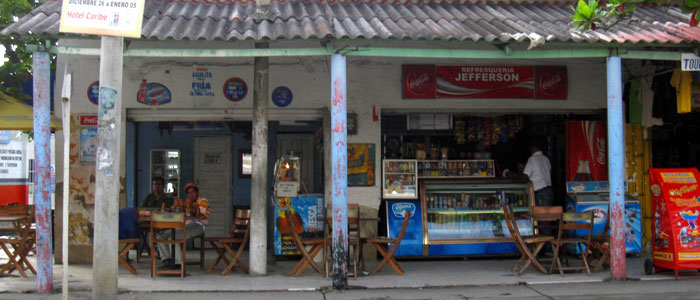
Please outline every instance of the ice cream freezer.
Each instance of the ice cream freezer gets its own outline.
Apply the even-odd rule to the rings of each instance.
[[[579,181],[577,182],[567,182],[567,186],[566,211],[585,212],[590,211],[594,211],[594,218],[593,235],[601,234],[604,229],[609,213],[608,207],[610,202],[609,197],[609,185],[607,181]],[[625,194],[625,202],[624,213],[626,253],[640,253],[642,250],[642,237],[641,208],[640,201],[628,194]],[[577,230],[574,235],[581,236],[587,234],[582,230]]]

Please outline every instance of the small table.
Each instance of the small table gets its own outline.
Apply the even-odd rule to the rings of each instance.
[[[6,272],[10,273],[16,269],[22,277],[27,277],[23,267],[24,264],[32,273],[36,274],[36,271],[26,258],[26,255],[30,247],[26,246],[31,244],[31,231],[30,216],[26,214],[24,215],[20,215],[0,216],[0,222],[8,223],[12,223],[12,228],[8,228],[2,229],[2,232],[12,235],[16,234],[18,236],[0,238],[0,246],[8,256],[9,261],[0,270],[0,276]],[[12,245],[14,251],[10,251],[6,244]],[[19,257],[18,261],[14,258]]]

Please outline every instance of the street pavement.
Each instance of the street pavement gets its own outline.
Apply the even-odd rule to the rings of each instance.
[[[354,289],[342,290],[324,289],[317,291],[257,292],[182,292],[150,293],[146,292],[132,293],[123,293],[119,295],[119,300],[166,300],[189,299],[205,300],[224,299],[249,300],[347,300],[351,299],[364,300],[416,300],[420,299],[453,300],[478,299],[482,300],[493,299],[518,299],[531,300],[550,299],[583,300],[605,299],[628,300],[669,300],[700,299],[700,282],[696,279],[683,279],[679,280],[667,280],[645,281],[636,280],[618,281],[608,281],[596,283],[547,284],[537,285],[498,285],[455,287],[374,289]],[[52,295],[22,294],[0,294],[0,299],[61,299],[60,293]],[[70,299],[91,299],[90,291],[82,291],[70,294]]]

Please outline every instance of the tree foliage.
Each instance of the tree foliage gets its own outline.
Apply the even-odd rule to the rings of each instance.
[[[579,0],[576,7],[571,7],[573,14],[571,17],[573,25],[582,32],[599,29],[608,30],[616,24],[623,20],[631,18],[638,5],[647,4],[658,5],[667,0],[609,0],[602,6],[599,0],[587,0],[589,1]],[[693,13],[689,24],[692,26],[697,26],[700,16],[697,16],[697,12],[700,7],[700,0],[683,0],[682,4],[680,8],[683,13]]]
[[[7,60],[0,68],[0,90],[9,95],[18,99],[25,99],[29,96],[24,95],[21,87],[21,83],[28,80],[31,76],[32,58],[32,54],[26,50],[26,45],[42,43],[42,39],[35,36],[22,36],[12,35],[8,36],[0,35],[0,43],[5,49],[5,57]],[[27,14],[33,9],[40,4],[40,0],[0,0],[0,30],[2,30],[23,16]]]

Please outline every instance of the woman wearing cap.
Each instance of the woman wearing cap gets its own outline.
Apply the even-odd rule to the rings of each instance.
[[[193,183],[188,183],[184,189],[187,195],[186,204],[187,202],[187,208],[190,212],[186,222],[186,238],[188,239],[197,236],[202,235],[205,231],[209,216],[209,207],[208,202],[205,198],[199,197],[198,187]],[[168,244],[159,244],[158,246],[163,264],[160,268],[170,268],[173,257]],[[180,247],[175,247],[175,257],[174,255],[175,269],[180,268],[181,258]],[[171,231],[164,231],[158,236],[163,239],[169,239],[173,237]],[[175,234],[179,239],[182,234],[182,230],[176,230]],[[178,205],[176,200],[176,205]]]

